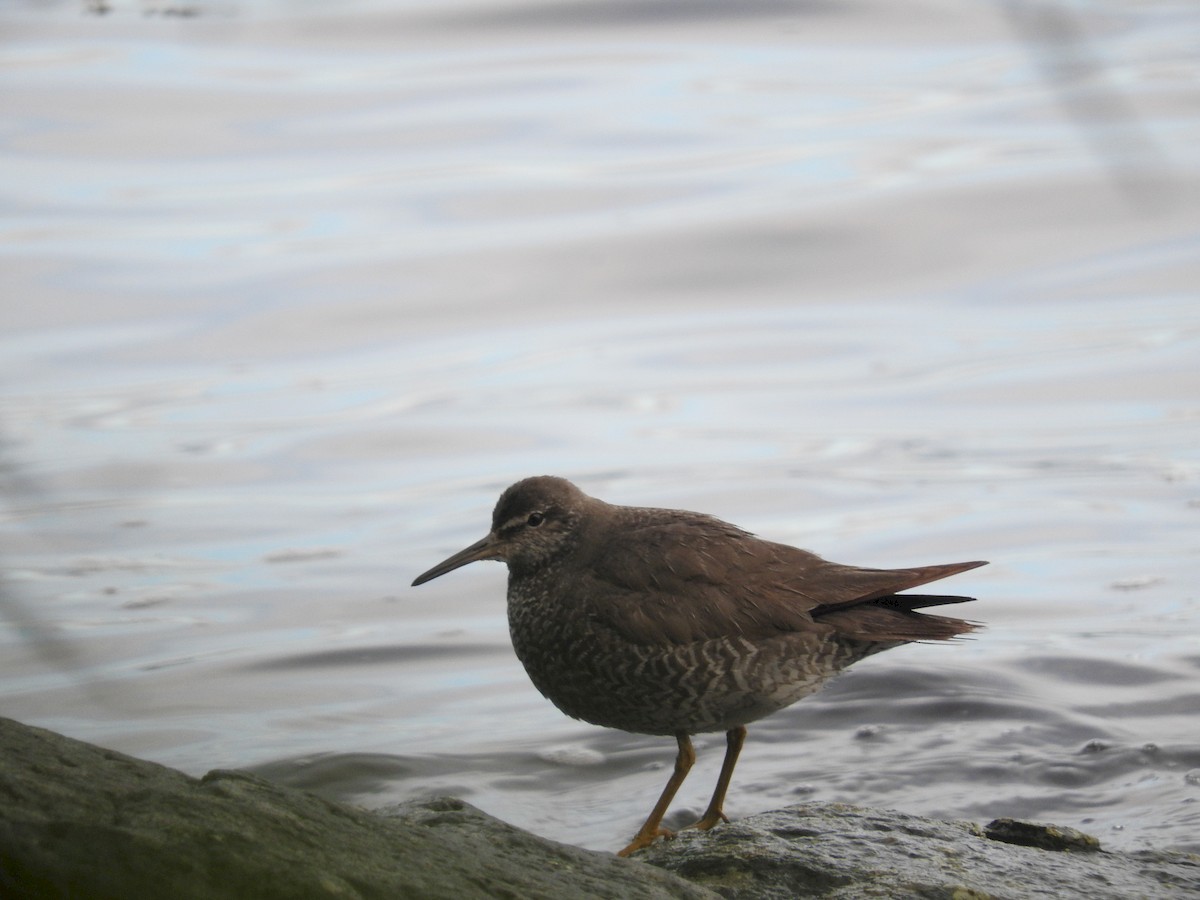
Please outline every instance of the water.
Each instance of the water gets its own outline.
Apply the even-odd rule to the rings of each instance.
[[[743,4],[470,2],[451,4],[115,4],[102,16],[70,4],[12,4],[1,10],[2,374],[5,593],[0,713],[187,770],[240,767],[368,806],[450,792],[523,827],[576,844],[613,850],[636,830],[669,772],[673,742],[598,729],[564,718],[531,688],[507,642],[501,567],[480,564],[412,590],[412,577],[484,533],[498,491],[525,474],[559,473],[609,501],[699,509],[844,562],[880,566],[991,559],[944,586],[980,597],[969,613],[988,629],[954,646],[910,646],[861,662],[820,694],[752,727],[727,809],[735,817],[801,800],[840,800],[980,821],[1006,814],[1084,828],[1110,846],[1200,848],[1200,688],[1200,360],[1197,10],[1185,3],[1063,5],[1043,22],[1024,6]],[[721,736],[704,736],[675,821],[703,809],[723,751]]]

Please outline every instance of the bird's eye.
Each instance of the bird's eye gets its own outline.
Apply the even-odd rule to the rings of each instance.
[[[527,518],[526,522],[529,527],[538,527],[544,522],[545,518],[543,514],[535,512],[530,514]]]

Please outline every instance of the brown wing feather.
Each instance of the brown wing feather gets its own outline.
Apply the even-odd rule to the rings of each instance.
[[[820,623],[833,626],[840,636],[866,641],[883,642],[901,642],[925,640],[944,640],[973,631],[978,627],[975,623],[951,617],[924,614],[909,610],[883,605],[878,601],[869,601],[861,605],[841,608],[833,613],[819,618]],[[957,598],[964,601],[972,598]]]
[[[874,600],[984,564],[976,562],[893,570],[865,569],[831,563],[807,551],[759,539],[727,523],[704,515],[667,510],[619,508],[623,514],[622,528],[606,529],[607,540],[594,544],[595,554],[589,565],[578,567],[584,583],[576,596],[588,598],[586,614],[637,643],[682,643],[736,635],[755,640],[787,632],[837,632],[856,637],[879,626],[883,635],[916,630],[912,622],[941,619],[894,608],[867,617],[851,613]],[[917,637],[894,639],[909,640],[936,636],[924,631]]]

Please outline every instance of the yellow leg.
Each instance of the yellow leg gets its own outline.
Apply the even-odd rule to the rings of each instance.
[[[728,819],[723,812],[723,804],[731,781],[731,777],[747,733],[745,726],[738,726],[726,732],[727,748],[717,784],[708,807],[701,819],[689,828],[707,830]]]
[[[694,763],[696,758],[689,736],[682,732],[677,734],[678,751],[673,772],[651,813],[629,845],[618,852],[618,856],[626,857],[638,850],[650,845],[659,836],[670,837],[674,834],[660,825],[670,804]]]

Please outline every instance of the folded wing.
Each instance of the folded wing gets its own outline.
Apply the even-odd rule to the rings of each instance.
[[[622,528],[609,530],[610,539],[596,546],[594,559],[580,570],[586,583],[575,596],[587,598],[584,614],[618,632],[624,639],[645,644],[684,643],[737,635],[753,641],[789,632],[836,633],[851,638],[879,641],[941,639],[972,630],[974,626],[962,620],[916,612],[918,608],[967,601],[967,597],[940,595],[900,595],[896,593],[983,565],[978,561],[900,569],[870,569],[836,564],[804,550],[765,541],[712,517],[671,511],[659,520],[652,510],[637,510],[638,516]]]

